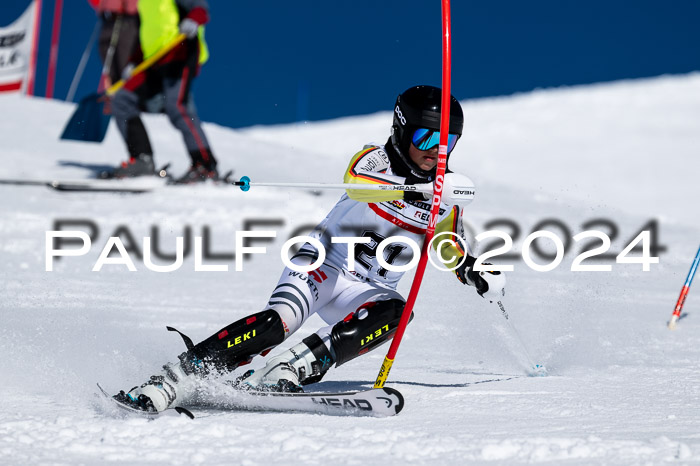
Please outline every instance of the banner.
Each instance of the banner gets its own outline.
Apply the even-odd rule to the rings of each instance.
[[[0,92],[20,91],[26,82],[26,89],[31,93],[33,86],[35,63],[35,34],[39,33],[36,27],[37,1],[33,0],[20,18],[13,23],[0,29]]]

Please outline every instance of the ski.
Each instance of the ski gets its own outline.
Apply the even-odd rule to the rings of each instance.
[[[54,180],[48,179],[44,180],[36,179],[0,179],[0,185],[33,186],[45,186],[54,190],[64,192],[85,192],[108,193],[127,193],[134,194],[147,193],[168,186],[181,186],[194,185],[194,183],[178,183],[166,175],[157,177],[146,177],[122,179],[91,179],[69,180]],[[214,182],[215,184],[228,185],[230,181],[233,171],[228,171],[222,179]]]
[[[247,391],[236,390],[227,401],[216,403],[217,408],[227,410],[292,412],[299,412],[330,415],[349,416],[362,416],[385,417],[396,415],[403,409],[404,399],[400,392],[392,388],[385,387],[381,389],[372,389],[348,392],[334,393],[315,392],[287,393]]]
[[[0,179],[0,185],[5,185],[28,186],[47,186],[52,181],[42,180],[20,179]]]
[[[71,192],[111,192],[134,193],[145,193],[166,185],[165,181],[161,178],[150,178],[148,179],[111,180],[89,179],[70,180],[34,179],[0,179],[0,185],[31,186],[44,186],[58,191]]]
[[[385,387],[380,389],[373,389],[336,393],[315,392],[311,393],[288,393],[245,391],[236,389],[227,392],[228,398],[223,402],[219,397],[215,403],[199,404],[193,407],[211,408],[221,411],[253,411],[290,412],[345,416],[359,416],[386,417],[396,415],[403,409],[404,399],[400,392],[392,388]],[[121,403],[108,394],[101,386],[97,384],[101,394],[120,409],[130,414],[150,418],[155,418],[172,411],[194,418],[193,414],[187,409],[180,407],[166,410],[162,413],[148,412],[135,409]]]
[[[150,192],[165,185],[161,180],[155,179],[148,183],[125,183],[121,180],[96,180],[74,181],[52,181],[46,185],[55,190],[65,192],[95,192],[130,193],[137,194]]]

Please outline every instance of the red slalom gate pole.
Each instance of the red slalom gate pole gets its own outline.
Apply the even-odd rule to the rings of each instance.
[[[668,329],[674,330],[681,315],[681,311],[688,293],[696,271],[700,262],[700,248],[699,248],[692,264],[684,285],[682,289],[671,318],[668,324]]]
[[[60,34],[61,21],[63,0],[55,0],[55,4],[53,21],[50,54],[45,98],[53,98],[55,79],[57,64],[58,53]]]
[[[447,147],[449,131],[449,123],[451,96],[451,31],[450,0],[442,0],[442,22],[443,36],[442,59],[442,94],[439,149],[438,160],[430,217],[425,236],[420,259],[404,310],[387,354],[381,367],[373,388],[382,388],[386,382],[414,306],[427,264],[430,243],[434,235],[439,213],[447,158]]]

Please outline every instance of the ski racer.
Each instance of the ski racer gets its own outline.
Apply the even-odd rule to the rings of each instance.
[[[310,235],[323,245],[327,256],[321,266],[305,274],[286,268],[263,310],[232,323],[196,345],[183,335],[188,350],[180,355],[177,362],[164,365],[163,372],[139,387],[114,395],[116,400],[140,410],[160,412],[168,408],[184,406],[195,397],[197,382],[211,375],[226,374],[250,362],[255,355],[265,355],[299,329],[312,314],[317,314],[328,324],[310,334],[299,343],[269,359],[263,368],[245,373],[233,383],[241,389],[294,392],[302,390],[302,386],[319,381],[333,365],[340,366],[388,341],[395,332],[406,301],[395,289],[403,274],[382,267],[377,259],[377,245],[385,238],[401,236],[421,243],[428,223],[430,204],[422,193],[413,191],[377,191],[348,189],[327,216]],[[386,145],[369,145],[353,156],[345,173],[345,182],[352,184],[416,184],[433,182],[436,174],[440,121],[441,91],[438,87],[414,86],[398,96],[394,110],[392,133]],[[470,255],[465,241],[462,248],[458,242],[435,242],[443,258],[452,258],[446,265],[457,266],[454,273],[462,283],[473,286],[480,295],[493,301],[504,293],[505,277],[499,272],[477,272],[472,269],[476,259]],[[463,238],[462,209],[449,186],[472,186],[470,179],[448,170],[436,232],[453,232]],[[451,97],[448,156],[462,133],[463,115],[459,101]],[[396,241],[384,249],[383,257],[388,265],[406,265],[414,254],[404,243]],[[319,249],[308,241],[291,260],[296,265],[307,266],[319,259]],[[332,242],[332,237],[366,237],[369,242],[354,244],[354,254],[347,243]]]
[[[204,40],[203,25],[209,21],[209,8],[206,0],[139,0],[138,4],[140,49],[129,65],[124,68],[122,77],[127,83],[112,98],[111,109],[119,130],[125,141],[130,158],[114,169],[101,173],[100,178],[121,178],[156,174],[153,150],[145,127],[140,117],[142,111],[166,113],[172,123],[182,134],[191,162],[189,170],[177,181],[185,183],[218,179],[217,163],[198,117],[191,90],[193,80],[198,75],[200,68],[208,59],[208,49]],[[133,64],[154,55],[159,49],[176,37],[180,33],[186,34],[186,39],[143,73],[130,77]]]

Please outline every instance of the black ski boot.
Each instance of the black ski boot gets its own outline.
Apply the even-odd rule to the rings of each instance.
[[[131,157],[128,161],[124,162],[118,167],[110,171],[104,171],[99,174],[99,178],[104,179],[117,179],[141,176],[152,176],[156,174],[153,158],[153,156],[143,154],[137,157]]]
[[[220,179],[215,165],[210,168],[205,167],[203,164],[193,164],[184,175],[174,181],[175,184],[191,184],[204,182],[208,180],[217,181]]]

